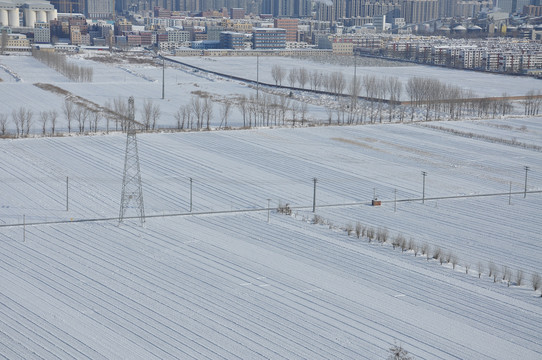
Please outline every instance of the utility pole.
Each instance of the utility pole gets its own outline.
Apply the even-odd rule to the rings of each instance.
[[[23,242],[27,241],[26,240],[26,227],[25,216],[23,213]]]
[[[527,188],[527,183],[528,171],[530,170],[529,166],[524,166],[525,172],[525,181],[524,194],[524,198],[526,198]]]
[[[317,178],[313,178],[314,185],[313,186],[313,205],[312,210],[313,214],[315,212],[316,204],[316,188]]]
[[[256,99],[258,102],[259,96],[259,55],[255,56],[257,57],[257,94]]]
[[[165,97],[165,59],[166,58],[162,57],[162,66],[163,64],[162,71],[162,99],[166,98]]]
[[[425,178],[427,174],[425,171],[422,171],[423,179],[423,183],[422,200],[422,204],[424,204],[425,200]]]

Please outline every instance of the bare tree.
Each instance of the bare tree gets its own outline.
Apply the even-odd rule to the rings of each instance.
[[[289,84],[291,87],[295,87],[298,77],[297,72],[298,74],[298,70],[297,68],[293,68],[289,70],[288,78]]]
[[[150,130],[152,121],[153,104],[152,100],[145,99],[143,105],[143,107],[141,113],[142,118],[142,122],[145,128],[145,130]]]
[[[227,128],[228,126],[228,119],[231,108],[231,103],[227,98],[222,104],[222,120],[221,125],[222,123],[224,124],[224,128]]]
[[[243,121],[243,127],[246,127],[246,117],[248,108],[246,95],[245,97],[244,95],[240,97],[237,106],[241,112],[242,113]]]
[[[284,71],[280,65],[276,64],[274,64],[271,70],[272,76],[275,82],[275,85],[282,85],[282,81],[284,77]]]
[[[359,96],[361,91],[361,82],[358,76],[354,76],[351,81],[349,87],[348,91],[349,91],[351,97],[349,109],[349,114],[348,123],[351,124],[354,122],[354,115],[353,115],[357,107],[358,99]]]
[[[113,110],[116,116],[115,117],[115,130],[119,130],[119,122],[120,124],[120,130],[124,130],[126,126],[126,119],[127,121],[129,115],[128,112],[128,106],[126,101],[120,97],[120,96],[114,99],[113,100]]]
[[[285,123],[286,113],[289,107],[290,101],[290,99],[284,95],[281,95],[280,98],[279,111],[279,115],[282,121],[282,125],[286,124]]]
[[[40,114],[40,122],[42,126],[42,135],[45,135],[46,131],[47,124],[49,120],[49,115],[51,114],[47,111],[41,111]]]
[[[292,102],[290,106],[290,110],[292,115],[292,126],[294,126],[295,128],[296,122],[297,113],[299,109],[299,103],[295,101],[293,102]]]
[[[49,113],[49,117],[51,125],[51,132],[54,136],[56,128],[56,123],[58,118],[58,114],[56,110],[51,110]]]
[[[90,121],[91,131],[97,132],[99,122],[102,116],[102,113],[99,111],[91,111],[90,114]]]
[[[22,136],[26,133],[27,136],[30,130],[32,119],[33,113],[29,110],[23,107],[20,107],[16,110],[12,110],[12,119],[15,125],[16,129],[16,136]]]
[[[173,116],[176,121],[177,125],[177,129],[183,129],[185,124],[186,116],[184,111],[184,107],[179,107],[177,111],[175,112]]]
[[[193,113],[192,112],[192,108],[190,104],[186,104],[183,108],[184,108],[184,112],[186,117],[186,121],[187,127],[191,129],[193,125],[192,117]]]
[[[305,86],[307,83],[309,79],[309,75],[308,71],[304,68],[300,68],[298,72],[297,77],[299,84],[301,88],[305,88]]]
[[[67,121],[68,132],[70,133],[71,131],[71,121],[72,123],[75,107],[74,103],[70,100],[66,98],[63,105],[63,112],[65,117]]]
[[[204,101],[204,106],[203,106],[206,122],[206,129],[210,131],[210,121],[213,115],[213,111],[214,107],[211,97],[206,97]]]
[[[400,98],[402,90],[402,84],[397,77],[389,77],[387,80],[387,89],[389,96],[389,121],[392,122],[392,115],[398,101],[400,101]]]
[[[196,118],[196,128],[199,129],[202,127],[203,116],[204,114],[203,108],[203,104],[200,98],[198,97],[193,96],[191,102],[192,111]]]
[[[307,112],[308,108],[308,106],[306,102],[302,102],[299,109],[301,114],[301,125],[303,126],[306,119]]]
[[[317,90],[320,85],[321,80],[321,76],[319,71],[318,70],[314,70],[309,74],[309,78],[310,88],[313,90]]]
[[[77,105],[74,112],[74,116],[75,118],[78,123],[79,128],[79,132],[82,133],[85,131],[85,126],[89,116],[89,111],[86,107],[81,105]]]
[[[0,113],[0,134],[2,135],[6,135],[7,128],[8,116],[7,114]]]

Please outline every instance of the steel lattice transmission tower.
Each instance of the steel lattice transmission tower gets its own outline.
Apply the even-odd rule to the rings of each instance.
[[[136,127],[134,105],[134,98],[130,96],[128,110],[128,120],[126,125],[127,135],[124,168],[122,190],[119,218],[119,223],[122,222],[131,203],[137,211],[137,217],[140,218],[142,225],[145,221],[145,217],[141,177],[136,134]]]

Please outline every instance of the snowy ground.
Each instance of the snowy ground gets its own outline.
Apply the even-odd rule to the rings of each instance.
[[[465,90],[471,90],[480,97],[486,96],[499,97],[505,93],[509,96],[523,96],[530,90],[541,91],[542,87],[541,81],[531,77],[513,76],[435,67],[436,66],[403,64],[392,62],[395,66],[378,67],[372,66],[358,66],[355,70],[353,64],[349,66],[330,64],[312,61],[308,59],[298,59],[279,57],[259,57],[259,79],[263,82],[275,84],[271,73],[272,66],[276,64],[283,68],[286,74],[283,84],[289,85],[287,75],[291,69],[305,68],[309,73],[320,71],[328,74],[335,71],[343,73],[346,79],[352,78],[355,72],[361,79],[365,75],[374,75],[381,78],[390,77],[396,77],[405,85],[410,77],[435,78],[447,84],[456,86]],[[255,81],[257,76],[256,67],[257,57],[173,57],[177,60],[206,69],[250,79]],[[410,100],[407,93],[404,89],[401,98],[405,101]]]
[[[529,166],[528,191],[542,190],[542,158],[539,150],[495,140],[515,139],[526,145],[540,145],[542,128],[538,117],[496,120],[284,129],[266,129],[166,134],[142,134],[138,136],[147,220],[143,228],[134,219],[120,225],[115,220],[76,222],[81,219],[114,217],[118,215],[125,142],[125,135],[1,140],[0,231],[0,355],[7,358],[117,358],[144,359],[161,358],[384,359],[391,344],[399,343],[417,359],[539,359],[542,355],[539,327],[542,317],[540,291],[534,292],[529,284],[532,272],[541,272],[542,193],[507,196],[404,202],[394,205],[393,199],[421,198],[422,171],[426,171],[426,197],[495,193],[524,191],[524,166]],[[459,260],[457,268],[376,243],[345,234],[344,226],[358,221],[368,227],[389,229],[390,239],[400,233],[407,238],[452,252]],[[524,272],[524,286],[487,277],[490,261],[501,271],[503,267]],[[268,199],[274,209],[280,202],[303,207],[290,216],[265,211]],[[317,212],[328,224],[312,225],[313,178],[317,178]],[[189,215],[189,178],[193,179],[193,213]],[[197,214],[205,211],[260,210],[243,213]],[[374,193],[384,202],[380,208],[367,205]],[[69,208],[66,212],[66,177],[69,177]],[[68,223],[35,225],[29,223],[60,220]],[[357,202],[361,205],[330,207],[324,205]],[[432,125],[458,130],[456,136]],[[485,267],[479,280],[477,263]],[[465,137],[470,133],[489,137]]]
[[[30,56],[0,56],[0,114],[8,116],[7,131],[13,135],[15,127],[11,119],[12,111],[23,107],[34,113],[30,133],[41,134],[40,112],[56,110],[58,114],[57,132],[67,132],[67,122],[62,110],[65,99],[63,95],[40,89],[33,84],[40,83],[53,85],[100,106],[119,98],[126,102],[131,95],[135,98],[136,119],[141,120],[144,101],[151,101],[160,108],[161,115],[157,123],[158,128],[170,128],[178,126],[174,116],[179,109],[201,95],[212,96],[213,112],[210,124],[212,128],[218,128],[223,120],[224,104],[228,102],[234,104],[230,110],[228,125],[234,127],[244,126],[238,103],[239,97],[256,97],[256,89],[248,84],[231,80],[167,63],[165,72],[164,99],[162,99],[162,64],[151,65],[143,63],[104,63],[91,60],[93,54],[84,54],[68,58],[79,65],[93,68],[93,82],[87,83],[73,82]],[[530,78],[488,74],[423,66],[361,67],[356,68],[358,75],[371,74],[378,76],[398,76],[404,84],[410,76],[426,76],[439,78],[443,82],[474,90],[480,95],[501,96],[505,91],[509,95],[523,95],[530,90],[542,90],[541,81]],[[256,58],[178,58],[196,65],[250,79],[256,80]],[[325,64],[290,58],[260,57],[260,81],[272,83],[271,68],[274,63],[287,68],[303,66],[310,70],[342,71],[347,79],[354,75],[353,67]],[[308,103],[306,119],[310,122],[320,123],[328,121],[327,109],[345,108],[345,104],[340,104],[331,96],[311,95],[306,92],[294,92],[291,102]],[[260,94],[272,93],[279,96],[278,91],[261,86]],[[102,117],[99,124],[99,130],[106,131],[106,121]],[[521,103],[516,103],[515,114],[523,114]],[[286,118],[291,120],[292,114],[288,111]],[[114,125],[110,123],[109,130],[114,129]],[[424,118],[422,113],[416,118]],[[333,122],[337,115],[333,114]],[[46,131],[51,132],[48,125]]]

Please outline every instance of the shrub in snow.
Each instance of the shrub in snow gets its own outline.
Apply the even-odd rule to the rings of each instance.
[[[436,260],[438,260],[440,257],[441,259],[442,251],[440,248],[440,247],[436,247],[433,252],[432,258]]]
[[[488,269],[488,275],[489,277],[493,277],[495,272],[497,271],[497,267],[496,266],[493,262],[489,262]]]
[[[479,262],[477,267],[478,271],[478,275],[480,279],[482,272],[483,274],[484,268],[484,267],[482,263],[480,262]]]
[[[356,223],[355,232],[358,239],[359,239],[362,233],[362,226],[360,222],[358,222]]]
[[[450,261],[452,263],[452,267],[454,270],[457,264],[458,264],[458,260],[457,256],[456,256],[453,254],[451,254]]]
[[[398,234],[392,241],[392,246],[394,250],[396,247],[400,247],[401,245],[405,240],[403,236],[404,235]]]
[[[322,224],[324,223],[324,219],[319,215],[317,215],[315,214],[313,218],[313,223],[316,224]]]
[[[523,282],[523,271],[521,270],[517,270],[515,278],[515,282],[517,286],[521,286]]]
[[[502,280],[506,282],[508,286],[510,285],[511,275],[512,275],[510,270],[507,266],[503,266],[502,269]]]
[[[428,245],[425,253],[427,261],[429,261],[432,257],[432,251],[430,246]]]
[[[420,248],[412,239],[411,241],[411,245],[410,245],[414,253],[415,257],[417,256],[420,250]]]
[[[390,354],[387,359],[390,360],[413,360],[413,359],[408,353],[405,349],[404,350],[400,344],[399,346],[395,344],[389,349]]]
[[[495,266],[495,268],[493,272],[493,279],[495,283],[497,278],[498,278],[499,274],[498,270]]]
[[[380,228],[380,226],[377,231],[377,233],[376,237],[378,242],[383,243],[387,242],[389,235],[388,230],[384,228]]]
[[[353,225],[350,223],[346,225],[345,230],[347,232],[348,236],[350,236],[354,230]]]
[[[401,236],[399,245],[400,247],[402,252],[406,251],[408,247],[408,242],[403,236],[402,238]]]
[[[465,263],[464,265],[465,269],[465,273],[468,274],[470,268],[470,264],[469,263]]]
[[[542,280],[541,276],[537,273],[535,271],[532,276],[532,284],[534,291],[536,291],[540,288],[542,284]],[[542,297],[542,292],[541,295]]]
[[[420,253],[423,255],[427,255],[427,254],[429,250],[429,245],[427,243],[423,243],[420,248]]]
[[[375,231],[373,227],[367,229],[367,234],[366,234],[369,241],[370,242],[374,239],[375,235]]]

